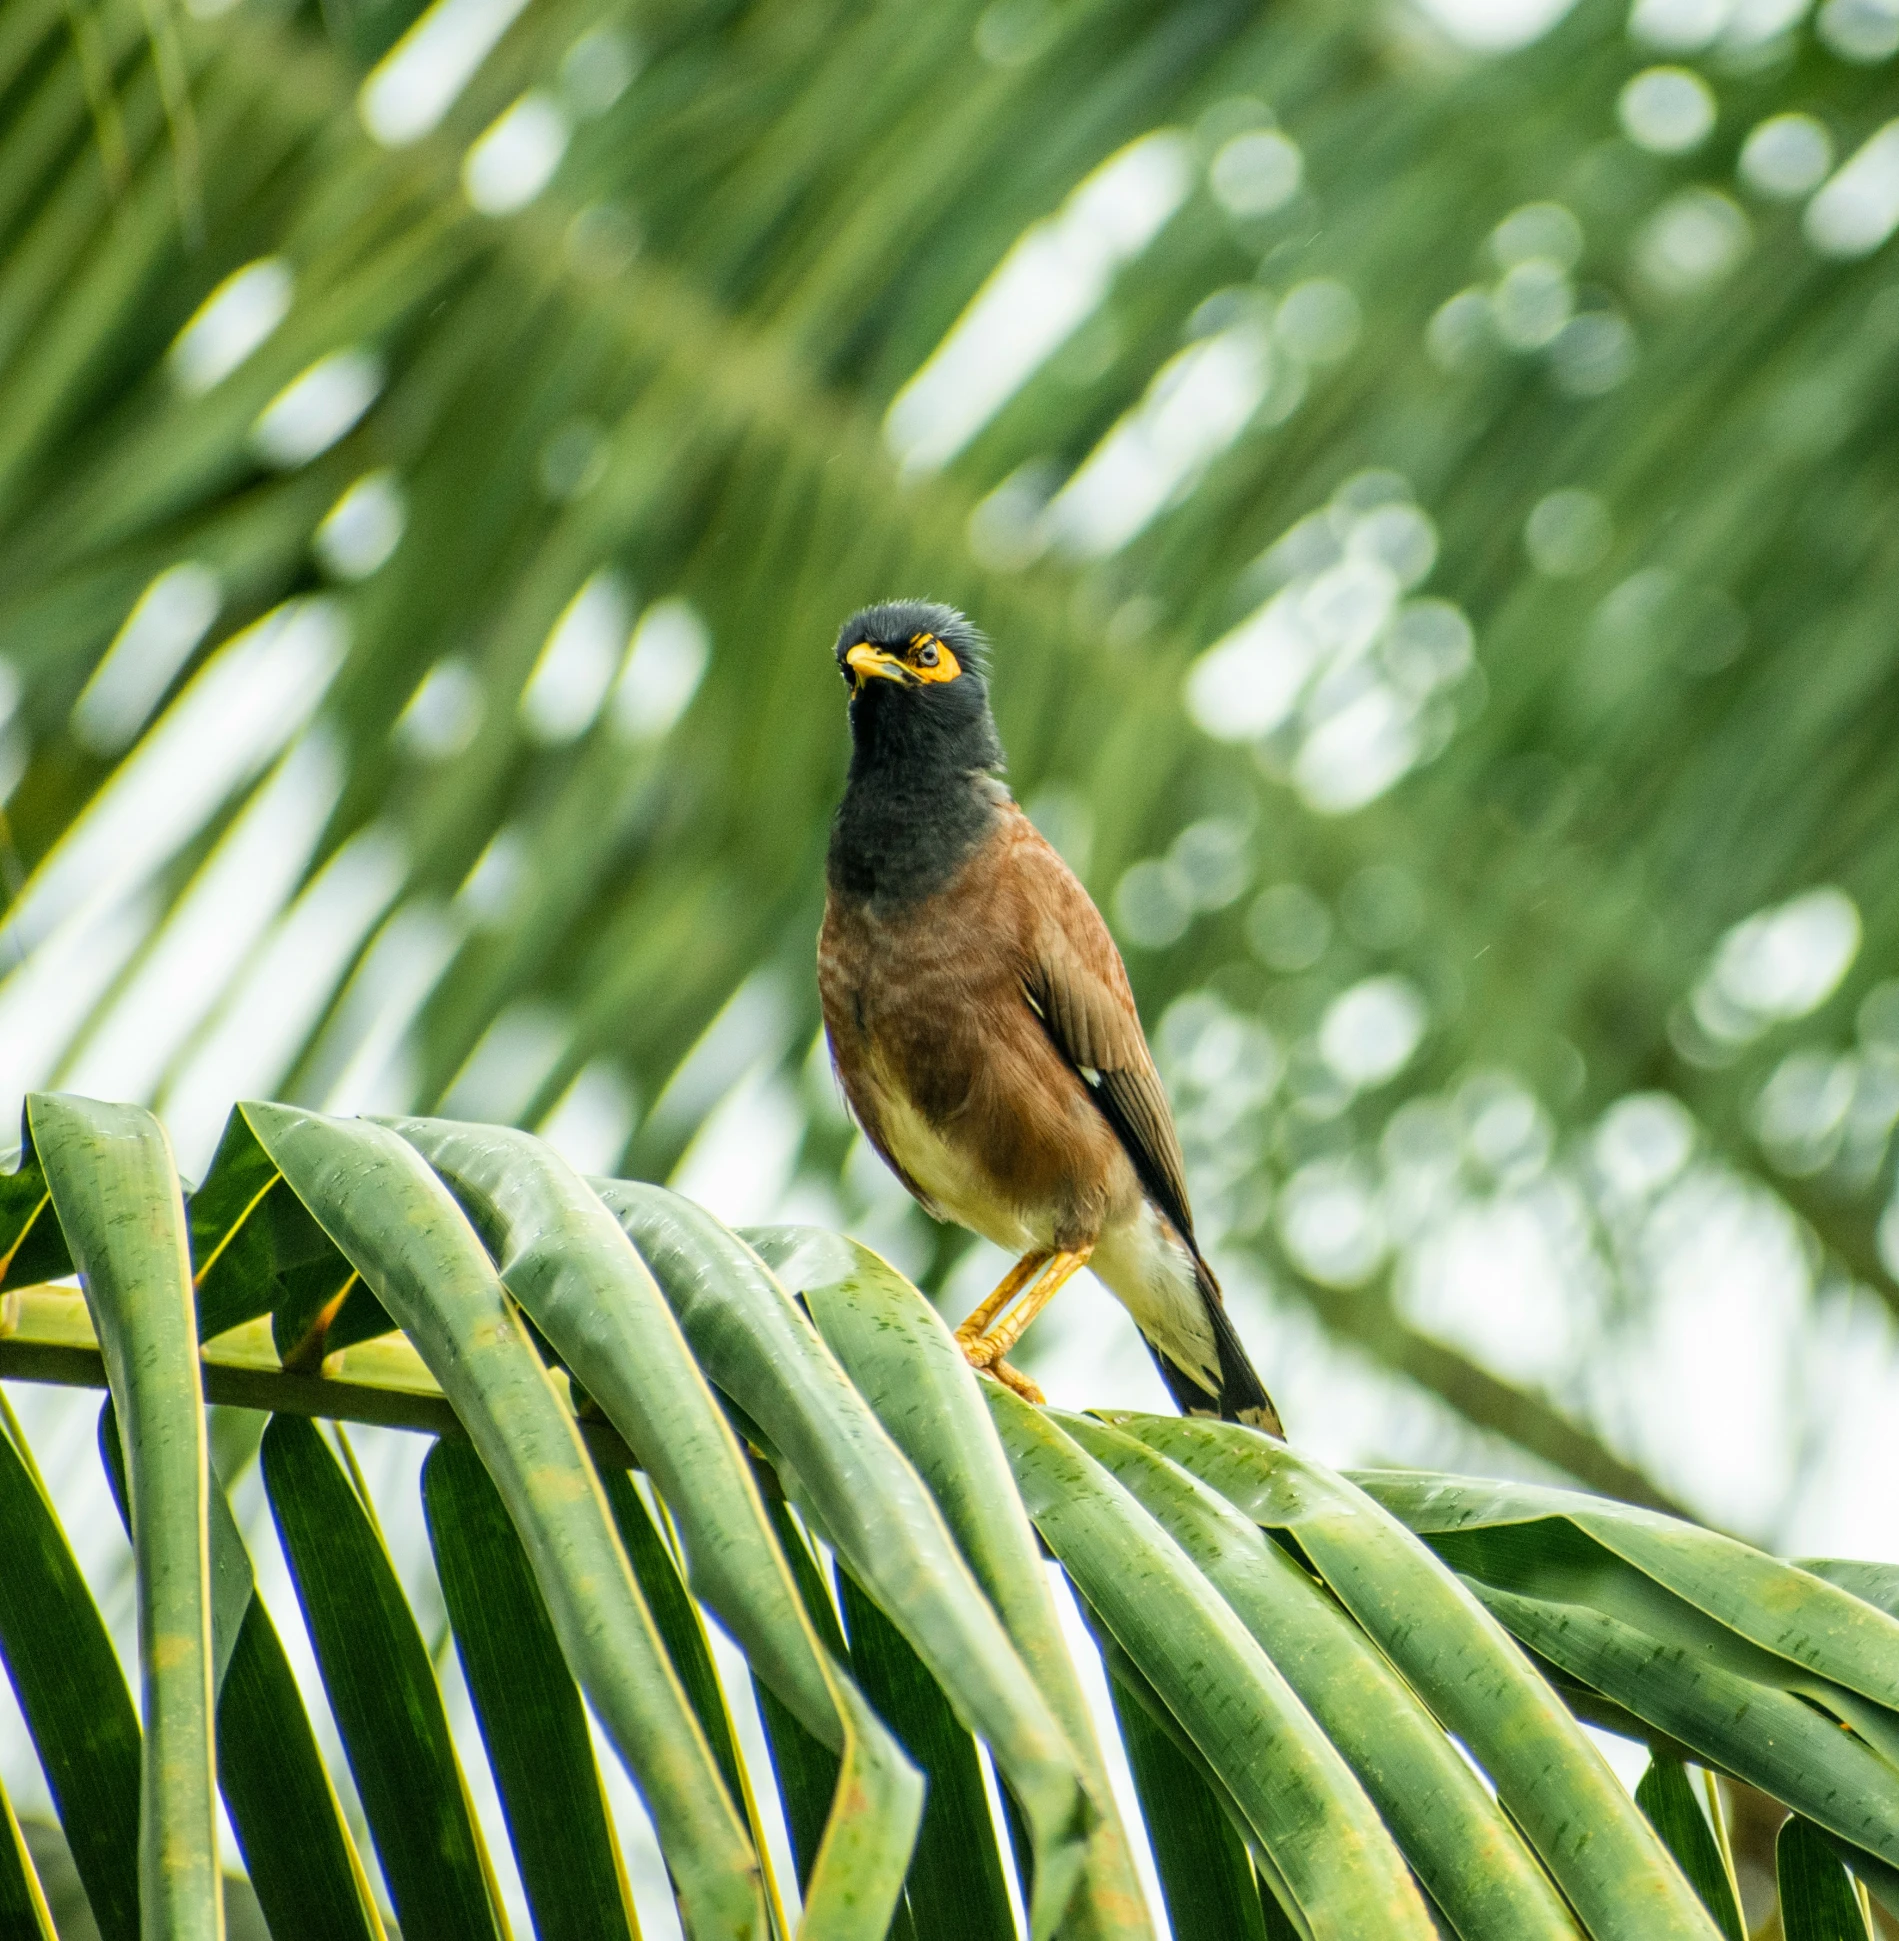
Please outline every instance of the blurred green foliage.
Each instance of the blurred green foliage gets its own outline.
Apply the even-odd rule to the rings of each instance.
[[[1574,1277],[1604,1314],[1647,1298],[1631,1208],[1698,1149],[1723,1177],[1771,1185],[1831,1272],[1899,1302],[1877,1243],[1899,1089],[1893,731],[1894,375],[1899,338],[1889,36],[1880,7],[1584,1],[1528,48],[1479,57],[1419,13],[1314,0],[998,0],[985,8],[532,0],[427,127],[428,90],[479,10],[445,0],[414,35],[404,0],[145,11],[128,0],[14,0],[0,20],[0,665],[11,670],[0,1094],[49,1083],[155,1099],[193,1166],[235,1093],[586,1125],[595,1163],[662,1177],[738,1074],[776,1056],[806,1117],[798,1173],[836,1183],[849,1135],[803,1068],[817,1020],[808,959],[845,739],[828,640],[862,600],[916,592],[961,603],[991,633],[1011,778],[1114,917],[1179,1101],[1205,1221],[1222,1250],[1381,1362],[1562,1470],[1637,1495],[1640,1441],[1590,1383],[1474,1351],[1406,1306],[1407,1200],[1494,1202],[1563,1165]],[[921,402],[885,413],[965,313],[977,368],[1038,327],[1058,341],[957,448]],[[1067,265],[968,309],[1023,236]],[[1278,591],[1304,645],[1256,632],[1202,660]],[[1622,1172],[1584,1134],[1620,1124]]]

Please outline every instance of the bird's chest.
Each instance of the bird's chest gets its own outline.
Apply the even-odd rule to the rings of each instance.
[[[819,991],[836,1066],[850,1103],[871,1138],[939,1212],[1006,1247],[1023,1249],[1041,1242],[998,1174],[990,1123],[996,1042],[1027,1016],[1016,978],[995,953],[973,946],[968,927],[940,908],[921,917],[880,915],[869,908],[832,905],[819,944]]]
[[[1021,1002],[1002,971],[992,932],[967,920],[958,904],[934,901],[886,912],[873,904],[833,898],[827,910],[819,948],[819,991],[827,1027],[845,1085],[854,1090],[860,1078],[881,1090],[898,1090],[933,1121],[954,1118],[966,1106],[999,1010]]]

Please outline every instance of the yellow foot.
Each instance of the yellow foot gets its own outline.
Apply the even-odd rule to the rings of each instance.
[[[1046,1396],[1036,1383],[1005,1360],[997,1357],[986,1370],[1005,1386],[1036,1407],[1046,1406]]]
[[[994,1355],[979,1352],[987,1330],[1009,1304],[1041,1271],[1051,1257],[1046,1251],[1034,1251],[1022,1256],[998,1285],[955,1331],[955,1338],[974,1367],[986,1367]]]
[[[1007,1386],[1040,1407],[1045,1402],[1041,1390],[1004,1360],[1031,1323],[1071,1276],[1085,1264],[1092,1252],[1092,1243],[1077,1249],[1025,1255],[993,1293],[954,1332],[957,1343],[972,1368],[994,1374]],[[1003,1312],[1015,1300],[1013,1311]]]
[[[979,1372],[989,1369],[998,1357],[999,1352],[993,1343],[981,1335],[969,1336],[959,1330],[956,1336],[957,1343],[969,1365]]]

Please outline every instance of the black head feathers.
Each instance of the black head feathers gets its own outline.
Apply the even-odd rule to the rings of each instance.
[[[963,669],[985,676],[988,672],[988,643],[979,630],[960,611],[939,603],[917,600],[899,600],[869,606],[850,616],[839,632],[836,653],[841,670],[850,649],[862,643],[898,651],[917,638],[935,637],[950,649]]]
[[[1003,765],[1003,751],[988,705],[986,644],[977,629],[958,611],[935,602],[901,601],[871,606],[852,616],[839,633],[835,659],[850,688],[851,762],[847,789],[834,829],[829,865],[832,888],[851,894],[899,900],[926,893],[949,878],[995,818],[1007,795],[991,777]]]
[[[839,668],[851,686],[850,717],[853,740],[853,775],[871,768],[904,770],[915,776],[964,776],[1001,767],[1004,757],[988,705],[986,641],[966,617],[948,606],[922,601],[897,601],[869,607],[852,616],[840,631],[836,651]]]

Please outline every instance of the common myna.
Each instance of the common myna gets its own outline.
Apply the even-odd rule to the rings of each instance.
[[[1005,760],[989,708],[980,635],[962,615],[940,604],[897,602],[866,608],[843,625],[835,656],[850,690],[851,767],[830,843],[818,969],[823,1014],[839,1080],[863,1132],[925,1210],[978,1233],[1020,1258],[957,1332],[968,1359],[1037,1402],[1041,1394],[1003,1358],[1072,1274],[1088,1263],[1133,1315],[1179,1408],[1282,1432],[1278,1414],[1245,1353],[1194,1235],[1178,1138],[1118,951],[1089,895],[994,775]]]

